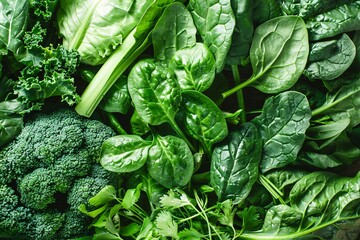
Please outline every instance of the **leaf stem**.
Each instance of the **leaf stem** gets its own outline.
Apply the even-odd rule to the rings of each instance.
[[[245,107],[244,98],[242,89],[241,89],[236,92],[238,104],[239,109],[243,109],[242,110],[240,114],[240,123],[244,123],[246,122]],[[235,84],[240,86],[241,82],[238,66],[236,65],[231,65],[231,67]]]
[[[282,199],[283,193],[267,178],[264,175],[260,174],[259,173],[259,178],[258,176],[259,181],[269,192],[275,199],[279,200],[280,203],[286,205],[285,201]]]
[[[121,125],[116,117],[113,113],[106,112],[106,117],[108,118],[109,122],[112,127],[116,132],[118,134],[122,135],[126,135],[127,133]]]
[[[244,88],[245,87],[249,86],[249,85],[258,79],[258,77],[252,77],[250,78],[244,82],[243,82],[229,90],[222,93],[223,98],[226,98],[240,90]]]
[[[195,147],[183,132],[176,122],[172,119],[169,118],[169,123],[175,131],[187,144],[191,150],[193,152],[197,152],[196,148]]]

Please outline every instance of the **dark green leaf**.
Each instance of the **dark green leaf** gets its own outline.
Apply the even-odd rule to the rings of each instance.
[[[305,95],[294,91],[286,91],[274,97],[271,97],[265,101],[261,115],[252,120],[252,121],[260,130],[263,141],[263,148],[262,159],[260,164],[260,168],[263,173],[275,168],[283,167],[296,160],[298,152],[300,150],[305,139],[305,132],[310,125],[309,121],[311,117],[311,111]]]
[[[156,181],[167,188],[178,187],[186,185],[190,180],[193,173],[194,167],[194,160],[191,152],[186,142],[181,139],[174,136],[169,135],[164,137],[159,136],[155,137],[154,143],[149,150],[147,165],[149,173]]]
[[[182,49],[177,51],[171,60],[169,64],[174,71],[178,81],[181,89],[188,90],[196,90],[202,92],[208,89],[211,85],[215,77],[215,60],[212,54],[206,46],[206,45],[197,42],[194,46]]]
[[[217,145],[213,152],[211,160],[210,183],[218,197],[219,201],[222,201],[226,199],[232,199],[235,204],[244,201],[248,195],[253,185],[257,179],[259,167],[259,163],[261,158],[261,150],[262,146],[261,141],[261,137],[256,127],[251,123],[240,125],[240,128],[230,133],[226,140]]]
[[[2,112],[0,112],[0,146],[1,146],[9,142],[17,136],[21,131],[23,127],[23,118],[20,116],[15,116],[6,114]]]
[[[231,45],[231,40],[235,25],[235,21],[234,14],[232,10],[230,0],[220,0],[212,1],[208,0],[204,1],[200,1],[190,0],[189,4],[189,8],[194,20],[195,25],[205,45],[207,45],[212,53],[214,54],[216,63],[216,71],[219,72],[224,68],[225,60]]]
[[[147,123],[154,125],[158,125],[165,122],[173,121],[181,100],[181,92],[173,72],[165,66],[160,63],[158,63],[151,59],[139,61],[132,69],[128,77],[128,89],[134,105],[140,117]]]
[[[152,142],[144,140],[139,136],[135,135],[119,135],[106,139],[102,146],[100,154],[100,162],[102,166],[106,169],[110,171],[117,172],[130,172],[134,171],[138,169],[144,165],[148,158],[148,152]]]
[[[323,80],[332,80],[338,77],[344,73],[350,66],[354,60],[356,53],[356,49],[354,44],[350,38],[346,34],[342,34],[341,37],[335,40],[331,40],[322,42],[317,42],[311,45],[311,48],[309,57],[309,61],[304,73],[310,80],[314,80],[318,79]]]
[[[211,148],[215,143],[219,142],[225,138],[228,134],[227,125],[223,115],[220,109],[207,97],[201,93],[193,90],[187,90],[182,93],[182,102],[177,116],[177,120],[181,126],[184,126],[186,132],[192,137],[200,142],[208,152],[211,152]]]

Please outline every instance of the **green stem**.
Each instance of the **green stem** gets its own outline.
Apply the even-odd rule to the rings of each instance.
[[[239,109],[242,109],[242,111],[240,114],[240,123],[244,123],[246,122],[245,107],[244,98],[242,89],[241,89],[236,92],[237,96],[238,105]],[[235,84],[240,86],[241,82],[238,66],[236,65],[231,65],[231,67]]]
[[[172,118],[171,120],[170,118],[169,123],[175,131],[187,144],[191,150],[191,151],[195,153],[196,151],[197,153],[197,151],[195,147],[191,142],[186,136],[175,121]]]
[[[205,173],[194,174],[191,179],[193,180],[191,181],[199,184],[208,184],[210,180],[210,172],[203,172]]]
[[[223,98],[226,98],[240,90],[243,89],[243,88],[248,86],[259,78],[261,75],[258,76],[258,77],[254,77],[249,79],[244,82],[243,82],[231,89],[222,93]]]
[[[134,34],[136,31],[136,27],[125,39],[122,45],[121,45],[114,51],[96,74],[93,79],[87,87],[83,93],[80,101],[75,108],[78,114],[83,116],[90,117],[99,103],[107,92],[115,82],[123,73],[138,57],[143,51],[150,46],[150,42],[147,37],[144,40],[135,38]]]
[[[283,193],[268,179],[263,175],[261,174],[259,174],[259,178],[258,178],[260,182],[270,193],[275,199],[280,200],[278,201],[282,204],[286,204],[284,200],[282,199]]]
[[[122,135],[126,135],[127,133],[121,125],[114,114],[112,113],[106,112],[106,115],[108,119],[110,124],[117,133],[118,134]]]

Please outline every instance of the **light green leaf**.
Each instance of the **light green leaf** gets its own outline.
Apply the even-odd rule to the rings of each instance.
[[[155,225],[158,232],[161,236],[165,237],[169,237],[173,238],[178,239],[177,235],[178,233],[178,227],[177,223],[173,220],[171,213],[167,211],[161,211],[157,216],[155,220]]]

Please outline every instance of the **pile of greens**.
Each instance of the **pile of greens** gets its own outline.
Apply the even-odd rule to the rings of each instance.
[[[105,170],[119,174],[120,186],[108,185],[77,210],[94,219],[89,227],[93,232],[92,239],[296,239],[300,238],[335,239],[345,232],[354,239],[359,235],[360,199],[360,0],[323,1],[259,0],[181,1],[167,0],[126,1],[108,0],[52,0],[7,0],[0,3],[0,147],[9,145],[22,129],[24,123],[34,112],[52,110],[70,105],[82,117],[95,118],[112,127],[117,134],[103,141],[98,160]]]

